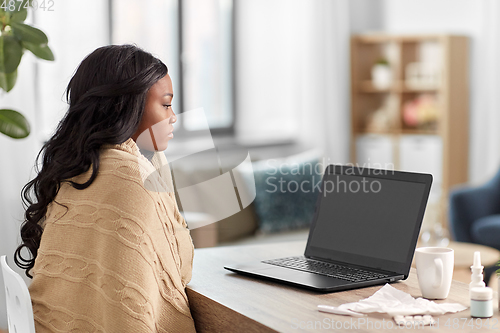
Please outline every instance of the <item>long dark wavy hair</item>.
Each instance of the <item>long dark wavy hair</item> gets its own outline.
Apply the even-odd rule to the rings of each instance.
[[[24,222],[21,228],[22,243],[15,252],[14,261],[21,268],[26,270],[26,275],[32,279],[30,271],[34,266],[43,231],[42,225],[49,205],[55,198],[63,182],[69,182],[75,189],[82,190],[90,186],[98,174],[100,160],[98,155],[103,144],[121,144],[130,138],[136,131],[143,116],[147,92],[156,82],[167,74],[167,67],[157,58],[133,45],[112,45],[98,48],[83,60],[68,84],[66,94],[69,109],[58,126],[54,135],[45,143],[37,157],[36,170],[38,175],[23,187],[22,198],[26,209]],[[91,177],[85,183],[76,183],[69,179],[90,170],[92,168]],[[25,258],[22,253],[23,247],[29,251],[29,258]],[[41,159],[41,168],[37,167]]]

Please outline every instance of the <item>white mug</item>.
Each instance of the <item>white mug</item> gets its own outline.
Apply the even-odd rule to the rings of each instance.
[[[451,285],[454,265],[454,250],[449,248],[441,247],[424,247],[415,249],[415,258],[418,280],[422,296],[429,299],[444,299],[448,296]]]

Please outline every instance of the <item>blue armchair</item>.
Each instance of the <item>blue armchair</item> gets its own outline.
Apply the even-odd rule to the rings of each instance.
[[[469,187],[457,188],[450,193],[449,215],[450,229],[452,236],[456,241],[480,244],[492,247],[500,250],[500,171],[489,181],[481,186],[473,188]],[[496,267],[492,266],[485,269],[485,281],[489,281],[489,276],[494,272]]]

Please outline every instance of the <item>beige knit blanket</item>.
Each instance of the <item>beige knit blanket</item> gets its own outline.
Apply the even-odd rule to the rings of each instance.
[[[63,184],[55,200],[50,206],[45,219],[41,244],[32,273],[34,277],[30,289],[37,332],[195,332],[194,323],[191,316],[185,288],[191,277],[193,257],[193,245],[185,221],[179,213],[171,187],[170,174],[157,174],[157,179],[148,176],[161,168],[153,163],[165,163],[161,157],[155,156],[152,163],[142,156],[133,140],[129,139],[124,144],[102,148],[99,173],[92,185],[85,190],[77,190],[68,184]],[[89,172],[74,178],[78,182],[82,182],[90,177]]]

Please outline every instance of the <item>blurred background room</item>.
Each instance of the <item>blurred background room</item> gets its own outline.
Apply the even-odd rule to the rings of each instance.
[[[450,208],[450,194],[458,187],[474,188],[488,182],[497,189],[477,197],[489,202],[487,207],[500,207],[500,181],[491,184],[500,167],[500,3],[496,0],[103,0],[44,0],[38,0],[38,7],[29,9],[26,23],[45,31],[55,61],[42,60],[26,51],[19,66],[15,87],[7,93],[0,89],[0,109],[14,109],[25,115],[32,130],[26,139],[13,139],[0,133],[0,255],[7,254],[13,268],[13,253],[20,240],[19,229],[24,217],[20,190],[34,175],[35,158],[43,143],[50,137],[66,110],[65,89],[76,68],[86,55],[102,45],[133,43],[156,55],[168,66],[174,89],[173,110],[180,115],[173,144],[167,151],[177,188],[194,189],[178,192],[178,201],[191,228],[195,246],[202,247],[297,239],[305,239],[315,203],[315,192],[296,189],[295,184],[319,182],[325,164],[355,163],[366,166],[432,173],[434,180],[420,241],[424,243],[446,245],[449,239],[481,244],[474,236],[465,236],[451,226],[449,214],[465,214]],[[206,186],[192,187],[229,172],[236,192],[211,195]],[[3,289],[0,287],[0,330],[7,327]],[[203,109],[206,119],[188,116],[188,111]],[[235,210],[224,210],[226,205],[236,195]],[[286,190],[278,190],[278,180],[282,180]],[[240,167],[251,160],[251,169]],[[500,214],[500,208],[495,208],[490,214]],[[495,247],[500,250],[500,237]]]

